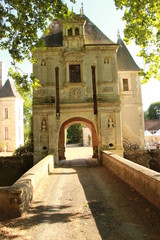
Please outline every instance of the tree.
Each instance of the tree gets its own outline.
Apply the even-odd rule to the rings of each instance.
[[[27,89],[25,90],[18,84],[16,84],[16,88],[19,93],[21,97],[24,101],[23,106],[24,124],[24,139],[25,143],[30,142],[28,141],[32,142],[32,110],[32,106],[33,92],[32,87],[28,85]],[[16,73],[14,77],[14,70],[10,75],[16,80],[18,75],[20,76],[20,74],[17,74]],[[14,81],[16,82],[18,81]]]
[[[0,0],[0,24],[1,28],[0,35],[0,49],[4,50],[8,50],[13,60],[12,64],[15,69],[14,76],[18,76],[16,79],[16,84],[18,84],[22,87],[27,88],[28,82],[33,86],[36,87],[38,81],[33,75],[29,76],[26,74],[20,74],[16,63],[21,63],[24,59],[28,59],[29,61],[34,62],[34,60],[32,57],[32,53],[37,46],[42,46],[43,44],[42,39],[38,37],[38,31],[45,32],[47,29],[48,21],[52,21],[54,17],[62,18],[64,19],[71,16],[66,4],[63,3],[63,0],[50,0],[46,1],[38,0],[27,0],[23,1],[17,0],[9,0],[11,1],[4,0]],[[75,2],[75,0],[70,0],[71,2]]]
[[[146,112],[147,112],[147,118],[148,120],[155,119],[160,119],[160,102],[156,102],[151,104]]]
[[[82,128],[82,124],[73,124],[75,125],[71,125],[67,130],[67,143],[80,143],[82,142],[83,134]]]
[[[124,39],[128,44],[130,40],[135,40],[135,43],[140,46],[141,49],[138,55],[144,58],[145,68],[141,70],[141,76],[143,76],[143,83],[149,81],[151,77],[160,80],[160,7],[159,0],[114,0],[116,5],[117,9],[125,9],[123,20],[127,22],[124,30],[124,34],[125,38]]]
[[[149,120],[148,115],[148,108],[145,112],[144,110],[144,120]]]

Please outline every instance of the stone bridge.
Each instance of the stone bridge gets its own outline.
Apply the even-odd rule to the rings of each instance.
[[[110,152],[103,152],[101,159],[101,167],[97,159],[91,159],[91,152],[87,156],[83,154],[82,148],[74,148],[74,160],[71,156],[66,155],[68,160],[62,160],[59,165],[54,166],[54,159],[51,154],[43,159],[27,172],[16,182],[12,186],[0,188],[0,239],[10,239],[39,240],[50,239],[58,240],[63,239],[67,240],[84,239],[101,240],[99,239],[134,240],[159,240],[160,232],[159,224],[160,218],[160,174],[116,155]],[[5,217],[14,219],[3,220]]]

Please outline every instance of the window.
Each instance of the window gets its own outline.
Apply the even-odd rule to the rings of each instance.
[[[69,66],[70,78],[70,82],[81,82],[80,69],[80,65],[71,65]]]
[[[5,119],[8,119],[8,108],[5,108]]]
[[[68,30],[68,36],[72,36],[72,28],[71,28],[69,29]]]
[[[21,118],[21,110],[19,108],[19,121]]]
[[[19,126],[19,140],[21,140],[21,128]]]
[[[128,80],[129,79],[123,79],[123,91],[129,91]]]
[[[5,127],[5,140],[8,140],[9,138],[9,131],[8,127]]]
[[[77,35],[78,37],[79,33],[79,28],[76,28],[75,31],[75,35]]]

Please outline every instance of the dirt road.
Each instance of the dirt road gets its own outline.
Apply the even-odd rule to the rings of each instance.
[[[9,221],[0,222],[0,239],[37,240],[98,240],[102,239],[107,240],[160,240],[160,211],[155,208],[132,189],[125,184],[105,168],[101,166],[95,167],[74,167],[69,164],[66,168],[62,163],[61,167],[56,168],[53,174],[49,176],[47,181],[43,185],[27,214],[21,218],[19,218]],[[90,164],[85,165],[90,166]]]

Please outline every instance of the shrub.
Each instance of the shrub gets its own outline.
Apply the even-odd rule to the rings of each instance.
[[[33,157],[33,143],[34,142],[30,141],[28,142],[23,146],[19,146],[21,147],[17,148],[13,154],[13,156],[14,156],[18,158],[24,158]]]

